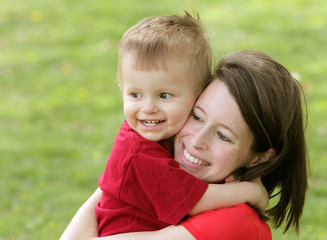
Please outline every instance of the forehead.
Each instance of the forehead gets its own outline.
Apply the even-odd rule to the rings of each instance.
[[[150,69],[150,68],[147,69],[135,67],[133,57],[127,54],[122,60],[121,65],[121,83],[127,87],[126,84],[130,87],[138,87],[139,89],[146,88],[151,89],[169,89],[176,88],[180,91],[195,92],[196,88],[194,78],[188,69],[189,69],[188,65],[185,65],[183,61],[178,61],[175,59],[171,59],[171,61],[167,61],[165,66],[161,65],[161,64],[155,68]]]
[[[235,119],[242,118],[241,114],[235,101],[231,94],[230,94],[228,89],[224,83],[218,80],[214,80],[204,91],[200,96],[194,107],[197,107],[209,117],[212,122],[217,121],[217,123],[223,121],[227,121],[231,118],[237,118]]]
[[[135,70],[146,71],[150,71],[163,70],[168,71],[168,66],[170,62],[179,63],[189,67],[189,70],[191,70],[190,66],[191,62],[186,56],[185,54],[175,51],[171,51],[165,52],[159,55],[155,55],[149,54],[145,55],[135,50],[132,51],[120,53],[119,60],[120,64],[120,68],[123,68],[126,63],[130,67]]]
[[[219,80],[215,79],[217,80],[212,81],[209,85],[200,96],[198,102],[199,104],[203,102],[211,102],[211,104],[205,105],[205,108],[209,111],[210,108],[215,108],[215,106],[223,104],[227,100],[231,103],[235,102],[227,87],[224,83]]]
[[[125,54],[121,59],[120,65],[122,76],[125,82],[126,73],[130,72],[137,73],[151,73],[155,74],[155,73],[159,74],[160,73],[165,75],[169,75],[173,77],[180,77],[173,82],[177,84],[181,82],[185,79],[189,82],[194,81],[190,69],[189,62],[187,59],[179,57],[173,57],[166,59],[159,57],[155,60],[147,62],[146,60],[141,61],[137,59],[134,55],[130,54]]]

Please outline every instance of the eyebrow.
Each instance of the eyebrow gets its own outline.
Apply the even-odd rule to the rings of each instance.
[[[205,111],[204,112],[203,108],[199,107],[201,106],[194,105],[194,109],[199,109],[203,114],[207,115]]]
[[[142,90],[142,86],[141,88],[138,84],[134,83],[132,84],[127,84],[123,85],[125,86],[127,90],[138,90],[136,91]]]

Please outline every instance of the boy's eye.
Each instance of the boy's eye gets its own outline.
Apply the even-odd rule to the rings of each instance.
[[[137,99],[142,97],[142,95],[140,93],[134,92],[130,94],[132,98],[136,98]]]
[[[160,93],[160,98],[163,99],[169,99],[173,96],[171,94],[167,93]]]
[[[221,132],[218,132],[217,134],[220,140],[221,139],[223,141],[228,142],[232,141],[225,135]]]

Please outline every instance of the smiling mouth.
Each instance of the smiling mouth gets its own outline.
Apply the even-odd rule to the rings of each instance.
[[[185,158],[187,161],[197,165],[204,166],[208,166],[211,165],[207,162],[203,162],[205,161],[199,160],[199,159],[192,156],[186,151],[186,150],[185,148],[183,154]]]
[[[162,123],[163,122],[164,122],[163,120],[159,120],[153,121],[154,120],[149,121],[147,120],[142,120],[142,122],[145,126],[149,127],[153,127],[158,125]]]

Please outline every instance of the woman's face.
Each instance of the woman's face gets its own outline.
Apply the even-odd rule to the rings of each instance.
[[[192,114],[182,129],[177,135],[175,139],[175,158],[180,164],[180,168],[185,170],[194,176],[200,179],[210,183],[218,182],[223,180],[235,170],[241,167],[249,166],[257,157],[256,153],[252,152],[250,147],[253,141],[253,134],[243,119],[240,111],[233,97],[224,83],[216,79],[209,85],[196,102]]]

